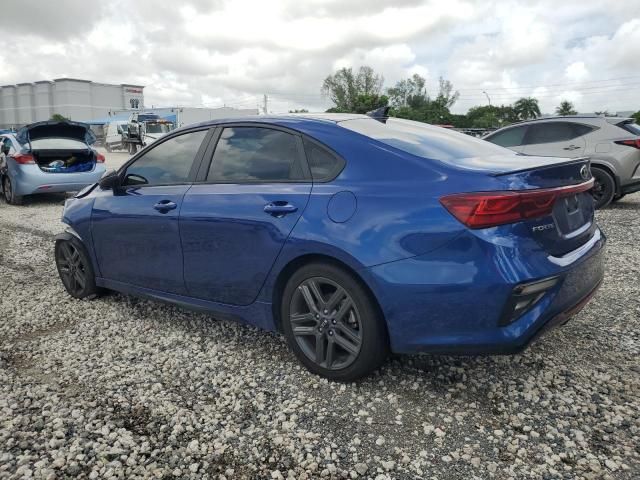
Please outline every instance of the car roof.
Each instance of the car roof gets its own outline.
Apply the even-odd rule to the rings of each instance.
[[[553,116],[543,117],[515,122],[508,126],[503,128],[519,125],[533,123],[537,122],[552,121],[575,120],[583,119],[592,120],[602,120],[614,124],[622,122],[633,121],[633,118],[612,116],[590,115],[567,115],[563,116]]]
[[[202,127],[213,126],[231,123],[249,123],[281,126],[292,128],[305,126],[310,127],[314,125],[336,125],[341,122],[349,120],[364,119],[375,121],[372,117],[360,114],[330,113],[298,113],[296,114],[283,114],[257,115],[225,118],[215,119],[187,125],[172,131],[171,133]]]

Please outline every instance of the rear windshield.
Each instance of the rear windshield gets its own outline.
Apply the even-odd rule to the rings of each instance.
[[[453,161],[457,159],[484,156],[512,154],[514,153],[504,148],[470,136],[443,128],[409,120],[390,118],[385,123],[372,119],[359,118],[340,122],[341,126],[362,134],[409,153],[422,157],[444,161]]]
[[[39,150],[50,149],[54,150],[63,149],[69,149],[73,150],[88,149],[88,146],[83,142],[77,140],[64,138],[39,138],[31,141],[31,148],[34,150]]]
[[[635,135],[640,135],[640,126],[636,123],[622,123],[624,124],[619,124],[620,127],[629,132]]]

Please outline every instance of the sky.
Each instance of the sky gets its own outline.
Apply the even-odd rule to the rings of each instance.
[[[340,68],[368,65],[384,77],[386,88],[416,72],[426,78],[429,93],[436,95],[439,76],[449,79],[461,96],[451,111],[462,114],[475,105],[508,104],[523,96],[538,97],[542,111],[551,113],[563,98],[573,102],[580,112],[640,110],[640,0],[231,0],[103,0],[95,3],[84,0],[1,0],[0,21],[4,32],[0,39],[0,85],[65,77],[79,78],[108,83],[145,84],[145,106],[194,106],[254,108],[268,95],[268,113],[282,113],[292,109],[325,110],[333,104],[320,93],[323,79]]]

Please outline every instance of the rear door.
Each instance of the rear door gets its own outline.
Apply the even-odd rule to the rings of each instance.
[[[535,123],[530,125],[524,139],[524,148],[522,152],[528,155],[551,156],[574,158],[584,155],[586,143],[583,136],[592,131],[592,127],[572,122],[555,122],[549,122]]]
[[[199,174],[200,183],[195,183],[184,197],[180,218],[180,228],[184,252],[184,278],[189,295],[203,299],[235,305],[248,305],[254,301],[283,245],[305,208],[312,188],[300,135],[290,131],[272,127],[239,124],[225,126],[217,131],[211,164]]]
[[[123,187],[98,192],[94,202],[92,214],[92,235],[99,267],[103,278],[160,291],[179,294],[185,294],[182,248],[178,219],[184,196],[195,176],[210,134],[208,128],[188,132],[159,142],[124,167],[121,172]]]

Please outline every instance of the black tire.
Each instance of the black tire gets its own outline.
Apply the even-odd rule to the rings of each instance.
[[[622,194],[618,196],[616,196],[613,198],[611,203],[615,203],[617,202],[626,196],[626,194]]]
[[[605,207],[613,201],[615,194],[615,182],[612,176],[606,170],[596,167],[592,167],[592,173],[595,180],[595,184],[592,193],[596,209],[600,209]]]
[[[353,381],[367,375],[382,365],[389,353],[389,344],[386,326],[379,309],[364,286],[349,273],[341,268],[330,264],[314,263],[302,267],[293,274],[287,283],[282,296],[281,309],[282,328],[289,345],[302,364],[311,372],[332,380],[341,381]],[[312,294],[313,308],[309,307],[308,294]],[[315,282],[318,288],[311,286]]]
[[[95,274],[89,257],[83,244],[77,239],[64,240],[60,239],[55,242],[55,256],[56,266],[61,280],[67,292],[73,297],[79,299],[91,299],[96,297],[101,290],[95,285]]]
[[[15,205],[22,205],[23,201],[23,196],[17,195],[14,190],[12,183],[8,175],[5,175],[2,180],[3,195],[5,200],[8,204]]]

